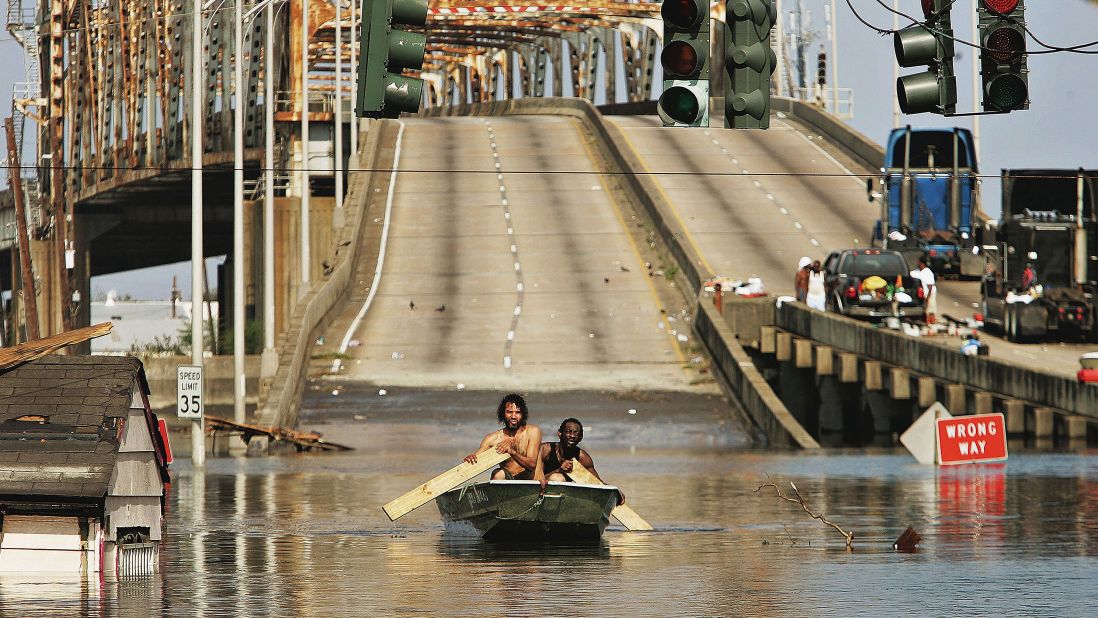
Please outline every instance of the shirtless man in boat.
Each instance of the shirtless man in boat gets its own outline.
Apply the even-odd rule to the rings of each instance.
[[[595,468],[591,456],[578,446],[583,437],[583,427],[581,422],[574,418],[568,418],[562,422],[557,433],[560,442],[546,442],[541,444],[539,455],[544,469],[547,481],[560,482],[566,482],[570,480],[566,475],[572,471],[574,458],[601,482],[602,480]],[[624,494],[619,489],[619,504],[623,504],[625,500]]]
[[[497,418],[504,428],[490,433],[484,438],[475,452],[465,457],[464,461],[476,464],[478,453],[493,447],[497,452],[509,454],[511,458],[503,462],[499,468],[492,473],[491,480],[511,479],[544,481],[545,477],[539,451],[541,443],[541,430],[536,426],[527,424],[529,414],[525,399],[517,394],[509,394],[502,399],[497,409]]]

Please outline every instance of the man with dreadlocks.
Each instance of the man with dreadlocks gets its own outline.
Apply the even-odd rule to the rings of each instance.
[[[545,476],[543,471],[542,460],[539,456],[542,432],[537,426],[527,424],[529,414],[525,399],[519,394],[508,394],[501,401],[497,409],[497,419],[504,427],[487,435],[475,452],[465,457],[464,462],[476,463],[478,453],[493,447],[497,452],[509,454],[511,458],[503,462],[499,469],[495,470],[491,476],[492,480],[515,479],[544,481]]]

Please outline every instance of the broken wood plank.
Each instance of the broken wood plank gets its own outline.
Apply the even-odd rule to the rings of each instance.
[[[279,427],[266,427],[245,423],[241,423],[214,416],[205,416],[207,431],[213,432],[220,431],[240,433],[246,444],[253,436],[264,436],[273,441],[282,441],[294,444],[301,449],[340,450],[354,450],[349,447],[327,441],[318,432],[301,432]]]
[[[463,462],[412,490],[384,505],[383,509],[388,517],[393,521],[455,487],[509,459],[511,455],[497,452],[493,446],[477,454],[477,463]]]
[[[654,528],[630,507],[624,504],[618,504],[610,514],[629,530],[651,530]],[[572,471],[567,473],[575,482],[596,485],[605,484],[581,464],[573,457],[572,462]]]
[[[112,322],[105,322],[95,325],[76,329],[9,347],[0,349],[0,369],[6,369],[45,356],[62,348],[110,333],[112,326]]]

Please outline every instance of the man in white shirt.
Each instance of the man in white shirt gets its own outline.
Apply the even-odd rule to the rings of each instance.
[[[917,263],[918,268],[910,273],[912,277],[920,281],[924,295],[925,301],[925,319],[926,323],[931,324],[935,322],[937,310],[936,303],[936,281],[934,273],[927,265],[925,258],[920,258]]]

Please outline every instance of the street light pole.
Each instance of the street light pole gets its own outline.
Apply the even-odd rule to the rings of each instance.
[[[893,109],[893,128],[900,128],[900,111],[897,87],[896,85],[899,80],[899,65],[898,60],[893,59],[893,87],[892,91]],[[899,0],[893,0],[893,31],[899,31]]]
[[[243,129],[244,98],[243,69],[244,52],[243,35],[243,0],[236,0],[234,15],[234,106],[233,114],[234,128],[234,188],[233,211],[233,300],[234,422],[245,423],[245,404],[246,386],[244,362],[245,345],[244,336],[245,303],[244,292],[244,239],[243,186],[244,182]]]
[[[341,211],[343,204],[343,144],[342,140],[343,120],[342,63],[342,29],[341,25],[343,0],[335,0],[335,108],[333,137],[335,141],[334,147],[335,162],[334,166],[335,182],[335,204],[337,211]]]
[[[204,342],[203,337],[203,296],[204,282],[202,176],[203,130],[203,84],[202,39],[204,35],[201,0],[193,0],[192,22],[191,127],[192,183],[192,216],[191,245],[192,297],[191,320],[192,364],[202,367],[203,363]],[[197,468],[205,465],[205,442],[203,420],[199,418],[191,421],[192,463]]]
[[[359,0],[350,0],[350,56],[352,112],[357,100],[357,67],[356,58],[357,56],[356,23],[358,11],[356,6]],[[357,117],[352,113],[351,124],[350,146],[352,156],[357,156],[358,152],[358,136]]]
[[[309,106],[308,101],[309,17],[309,0],[301,0],[302,15],[301,48],[301,118],[300,122],[301,134],[300,152],[301,158],[301,210],[300,214],[301,240],[301,284],[298,296],[304,295],[310,282],[310,249],[309,206],[311,189],[310,184],[309,159]]]
[[[264,258],[263,266],[264,314],[264,360],[263,367],[270,367],[270,375],[274,375],[276,362],[275,349],[274,248],[274,195],[275,173],[274,150],[274,60],[273,38],[275,3],[269,2],[266,9],[266,33],[264,67],[265,154],[266,170],[264,174],[264,238],[263,242]]]
[[[839,60],[837,52],[837,23],[836,0],[831,0],[831,20],[831,56],[830,60],[832,67],[832,85],[833,113],[838,117],[839,111],[839,98],[838,89],[839,85],[838,78],[839,74],[838,69]]]

